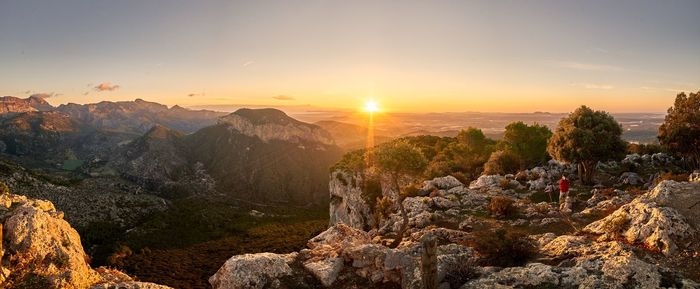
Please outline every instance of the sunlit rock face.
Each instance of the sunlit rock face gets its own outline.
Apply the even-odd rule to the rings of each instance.
[[[288,116],[282,111],[274,109],[240,109],[235,112],[223,117],[219,119],[219,124],[227,124],[245,135],[258,137],[266,142],[273,140],[280,140],[297,143],[304,141],[316,142],[327,145],[335,145],[334,141],[330,134],[318,126],[302,122],[294,119]]]
[[[649,192],[635,199],[628,204],[624,205],[610,215],[587,226],[584,231],[601,235],[600,240],[612,240],[620,237],[633,244],[644,244],[648,249],[657,250],[669,256],[697,236],[700,225],[700,211],[690,208],[692,204],[700,203],[700,184],[696,183],[668,181],[663,181]]]
[[[16,288],[79,289],[90,288],[139,288],[166,289],[170,287],[141,282],[136,282],[129,276],[119,271],[101,268],[97,270],[91,268],[88,264],[86,255],[81,244],[80,236],[63,218],[63,212],[57,211],[52,203],[47,201],[30,199],[24,196],[3,193],[0,197],[0,220],[3,225],[2,243],[4,247],[0,257],[4,261],[0,265],[0,287],[9,289]]]

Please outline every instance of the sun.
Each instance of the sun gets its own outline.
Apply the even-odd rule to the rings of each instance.
[[[379,108],[378,104],[373,100],[369,100],[365,103],[364,107],[364,111],[370,113],[379,112],[380,109]]]

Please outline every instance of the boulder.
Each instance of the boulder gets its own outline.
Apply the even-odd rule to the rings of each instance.
[[[289,264],[293,262],[298,253],[285,254],[287,255],[268,253],[252,254],[236,255],[227,260],[224,264],[214,275],[209,278],[209,282],[214,289],[259,289],[266,288],[280,283],[279,278],[290,275],[293,272]]]
[[[487,189],[500,188],[500,183],[504,178],[503,176],[497,175],[481,175],[477,180],[473,181],[469,184],[469,189],[475,190],[476,189]]]
[[[304,268],[311,273],[326,287],[330,287],[334,283],[344,266],[343,258],[335,257],[317,261],[304,263]]]
[[[456,187],[463,186],[463,184],[453,176],[447,176],[443,177],[439,177],[431,180],[425,181],[424,180],[422,190],[430,192],[433,188],[435,189],[444,190],[448,190]]]
[[[689,182],[700,183],[700,171],[697,170],[695,171],[689,175]]]
[[[697,229],[700,224],[700,210],[693,210],[688,204],[700,203],[700,197],[697,193],[700,188],[700,184],[690,183],[680,183],[672,181],[663,181],[651,191],[635,199],[628,204],[624,205],[608,216],[590,224],[583,229],[583,231],[600,235],[599,241],[611,240],[621,237],[631,243],[644,244],[646,248],[664,253],[665,255],[669,255],[678,249],[679,245],[687,242],[698,233]]]
[[[621,175],[618,179],[618,183],[625,185],[636,185],[643,184],[644,180],[636,173],[632,172],[625,172],[621,174]]]

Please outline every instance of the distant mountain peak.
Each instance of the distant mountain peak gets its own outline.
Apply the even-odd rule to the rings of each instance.
[[[162,139],[177,138],[182,136],[184,134],[179,131],[175,130],[163,125],[159,124],[155,124],[144,136],[145,138],[154,139]]]
[[[335,144],[330,134],[319,126],[299,121],[289,116],[281,110],[271,108],[257,109],[242,108],[228,115],[224,116],[219,119],[219,124],[226,125],[248,136],[254,136],[259,138],[266,142],[273,140],[280,140],[292,142],[308,141],[317,142],[328,145],[333,145]]]
[[[284,112],[280,110],[272,108],[251,109],[249,108],[241,108],[232,113],[232,115],[236,115],[245,118],[252,123],[257,124],[267,124],[272,123],[276,124],[285,125],[290,123],[299,124],[307,124],[290,117]]]

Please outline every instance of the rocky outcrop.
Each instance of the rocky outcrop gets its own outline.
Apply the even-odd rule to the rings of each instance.
[[[700,184],[692,183],[682,183],[671,181],[664,181],[651,191],[635,199],[628,204],[624,205],[608,216],[585,227],[584,231],[601,235],[599,240],[612,240],[620,237],[632,244],[642,244],[647,248],[662,252],[667,255],[676,251],[679,246],[684,247],[687,242],[697,235],[700,227],[700,211],[690,207],[700,201],[700,195],[696,192],[700,191]]]
[[[292,270],[289,264],[293,262],[296,256],[296,253],[284,255],[269,253],[259,253],[257,254],[248,254],[235,256],[230,259],[208,280],[214,289],[252,289],[273,288],[278,287],[280,282],[278,278],[292,274]]]
[[[330,217],[329,224],[333,225],[341,223],[357,229],[362,229],[367,230],[375,225],[372,215],[373,209],[367,199],[364,195],[362,187],[360,184],[364,181],[361,176],[346,172],[340,171],[336,171],[331,174],[329,183],[330,199]]]
[[[78,233],[63,219],[63,213],[56,210],[52,203],[46,201],[29,199],[21,195],[3,194],[0,197],[0,220],[3,225],[2,243],[5,247],[0,255],[2,261],[0,267],[0,287],[5,288],[102,288],[106,286],[111,289],[115,282],[125,285],[121,288],[169,288],[145,283],[135,282],[129,277],[117,271],[105,270],[100,271],[92,269],[88,264]]]
[[[24,99],[11,96],[4,96],[0,98],[0,115],[10,115],[18,113],[41,111],[48,111],[53,109],[53,107],[41,97],[33,96]]]
[[[248,136],[254,136],[259,138],[266,142],[273,140],[279,140],[296,143],[307,141],[320,143],[326,145],[335,145],[334,141],[330,134],[318,126],[302,122],[294,119],[288,116],[281,110],[271,109],[240,109],[235,112],[220,118],[218,123],[230,125],[234,129]]]

